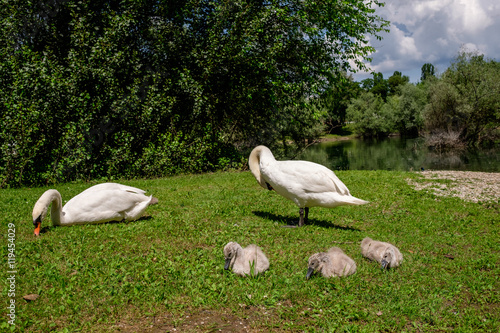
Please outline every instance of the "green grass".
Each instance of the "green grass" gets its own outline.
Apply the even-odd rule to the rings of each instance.
[[[353,195],[372,202],[366,206],[310,209],[310,225],[294,229],[280,227],[298,219],[298,207],[271,191],[262,189],[249,172],[179,176],[165,179],[126,181],[122,183],[144,189],[158,197],[159,204],[148,208],[148,215],[139,221],[53,228],[49,220],[43,222],[41,237],[34,237],[31,216],[33,205],[47,187],[0,190],[2,236],[1,253],[7,267],[7,224],[16,224],[16,326],[9,326],[3,314],[0,331],[14,330],[18,332],[79,331],[169,331],[216,332],[220,329],[241,330],[241,324],[253,331],[389,332],[498,332],[500,328],[499,204],[484,205],[465,202],[457,198],[445,198],[412,189],[404,179],[417,176],[412,173],[381,171],[338,171],[338,175],[350,189]],[[224,269],[223,246],[233,240],[244,246],[256,242],[267,255],[271,265],[268,273],[252,278],[241,278]],[[359,270],[351,277],[327,279],[317,276],[306,281],[307,259],[313,253],[326,250],[332,246],[339,246],[356,261]],[[360,241],[367,236],[392,243],[399,247],[404,257],[403,266],[390,271],[380,271],[379,265],[362,258],[360,251]],[[56,186],[66,201],[92,184],[75,183]],[[2,299],[4,312],[9,302],[7,281],[3,280]],[[39,298],[31,303],[21,297],[31,293],[40,294]]]

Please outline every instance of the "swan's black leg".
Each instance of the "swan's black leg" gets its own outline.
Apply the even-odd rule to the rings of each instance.
[[[299,223],[299,227],[303,226],[305,221],[304,220],[304,208],[300,208],[299,211],[300,216]],[[306,206],[306,220],[307,218],[308,209]]]
[[[298,227],[304,226],[306,222],[307,224],[309,208],[307,207],[305,207],[305,216],[304,213],[304,208],[300,208],[299,210],[300,218],[298,224]],[[297,225],[289,225],[285,226],[282,227],[294,228],[297,227]]]

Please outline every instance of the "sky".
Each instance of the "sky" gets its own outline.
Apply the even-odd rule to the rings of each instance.
[[[377,50],[370,56],[374,59],[369,65],[372,71],[383,73],[385,80],[394,74],[394,70],[410,77],[410,82],[416,83],[420,81],[421,69],[425,63],[430,63],[435,66],[436,74],[444,72],[450,65],[463,46],[470,51],[477,51],[489,59],[500,61],[500,0],[385,0],[385,7],[376,8],[376,14],[391,22],[389,33],[382,33],[383,40],[379,41],[371,36],[369,44]],[[359,72],[352,75],[358,82],[373,75],[368,73]]]

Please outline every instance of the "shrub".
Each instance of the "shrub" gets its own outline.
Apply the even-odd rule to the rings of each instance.
[[[440,80],[436,80],[429,86],[429,103],[426,108],[425,115],[426,128],[430,133],[456,132],[460,133],[457,139],[471,146],[480,143],[499,127],[500,123],[500,63],[490,60],[485,60],[483,55],[463,49],[450,67],[444,73]]]
[[[352,123],[351,125],[353,130],[360,135],[367,137],[371,137],[386,136],[395,130],[394,110],[398,98],[390,97],[389,101],[386,105],[381,97],[370,92],[364,92],[357,98],[352,100],[347,109],[347,120]]]
[[[403,134],[416,135],[423,128],[424,122],[423,114],[427,100],[427,94],[423,86],[418,86],[408,83],[399,87],[400,96],[398,105],[395,111],[395,125],[398,131]]]

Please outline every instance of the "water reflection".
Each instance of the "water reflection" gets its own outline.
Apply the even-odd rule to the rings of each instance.
[[[309,147],[297,158],[322,164],[333,170],[397,170],[402,171],[426,169],[435,170],[454,170],[471,171],[500,172],[500,149],[441,153],[430,150],[422,143],[422,139],[410,139],[397,137],[378,140],[364,140],[356,139],[341,141],[324,142]]]

